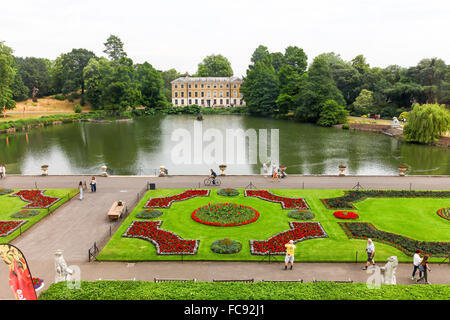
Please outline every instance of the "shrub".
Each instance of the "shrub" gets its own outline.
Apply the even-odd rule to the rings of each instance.
[[[343,124],[342,127],[342,129],[347,130],[351,129],[350,128],[350,125],[348,124]]]
[[[235,189],[231,188],[223,188],[225,189],[221,189],[218,191],[218,195],[225,196],[234,197],[239,195],[239,191]]]
[[[68,98],[68,101],[72,103],[72,101],[73,103],[75,99],[74,99],[72,95],[71,94]]]
[[[73,108],[74,112],[77,113],[81,113],[82,109],[80,105],[78,104],[76,104]]]
[[[136,214],[136,218],[143,219],[151,219],[159,217],[163,214],[163,212],[159,210],[155,210],[151,209],[149,210],[143,210]]]
[[[54,96],[55,99],[60,101],[64,101],[66,98],[66,96],[59,94],[58,94]]]
[[[306,211],[295,210],[288,212],[288,217],[298,220],[309,220],[314,219],[315,215],[310,211]]]
[[[18,212],[10,216],[13,218],[17,218],[21,219],[24,218],[28,218],[32,216],[35,216],[41,213],[37,210],[33,210],[23,209]]]
[[[223,239],[214,241],[212,245],[211,246],[211,250],[216,253],[221,254],[232,254],[237,253],[241,251],[242,247],[241,243],[235,240],[229,239],[230,238],[227,238]]]

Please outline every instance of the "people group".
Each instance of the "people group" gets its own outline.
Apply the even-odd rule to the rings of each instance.
[[[277,165],[273,163],[267,164],[268,163],[263,163],[263,167],[264,177],[267,178],[269,174],[272,176],[272,182],[276,180],[275,179],[280,182],[280,178],[284,178],[288,176],[287,175],[285,171],[286,168],[281,166],[277,166]]]

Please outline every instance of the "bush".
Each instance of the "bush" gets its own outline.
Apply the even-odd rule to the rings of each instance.
[[[13,218],[17,218],[21,219],[24,218],[28,218],[32,216],[35,216],[40,214],[40,211],[36,210],[32,210],[24,209],[10,216]]]
[[[72,95],[71,94],[68,98],[68,101],[72,103],[72,101],[73,103],[75,99],[74,99]]]
[[[58,94],[54,96],[55,99],[61,101],[63,101],[67,98],[65,97],[67,96]]]
[[[73,108],[74,112],[77,113],[81,113],[82,111],[82,107],[78,104],[76,104]]]
[[[315,215],[310,211],[306,211],[295,210],[288,212],[288,217],[298,220],[309,220],[314,219]]]
[[[151,219],[159,217],[163,214],[163,212],[159,210],[155,210],[151,209],[149,210],[143,210],[136,214],[136,218],[143,219]]]
[[[350,129],[350,125],[348,124],[343,124],[342,127],[343,130],[349,130]]]
[[[239,191],[235,189],[231,188],[224,188],[226,189],[221,189],[218,191],[218,195],[232,197],[237,196],[239,195]]]
[[[212,251],[219,254],[232,254],[237,253],[241,251],[242,247],[241,243],[235,240],[234,240],[228,238],[224,238],[226,239],[217,240],[212,243],[211,248]]]

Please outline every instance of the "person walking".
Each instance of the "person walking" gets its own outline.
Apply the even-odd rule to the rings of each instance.
[[[290,240],[288,244],[285,244],[286,250],[285,262],[285,266],[284,270],[287,270],[289,262],[291,264],[290,269],[291,270],[293,269],[294,261],[294,254],[296,247],[293,240]]]
[[[419,278],[423,277],[422,276],[422,272],[419,267],[422,261],[422,259],[420,256],[421,251],[419,248],[415,253],[413,257],[413,265],[414,269],[413,270],[411,279],[414,280],[415,280],[415,275],[417,270],[419,269]]]
[[[276,169],[274,169],[272,173],[272,182],[274,182],[274,179],[277,179],[278,183],[280,180]]]
[[[91,182],[90,180],[91,192],[96,192],[96,181],[95,177],[92,177]]]
[[[78,186],[79,194],[79,200],[82,200],[83,198],[83,185],[82,181],[80,181]]]
[[[367,270],[367,269],[370,264],[375,265],[374,257],[375,251],[375,247],[373,241],[369,238],[367,241],[367,245],[366,250],[368,257],[365,267],[364,266],[363,270]]]
[[[428,271],[431,272],[431,268],[429,267],[428,258],[429,260],[429,255],[425,254],[419,266],[419,270],[423,272],[423,275],[416,281],[418,282],[422,280],[425,280],[425,284],[430,284],[432,283],[428,282]]]
[[[2,164],[0,167],[0,179],[3,179],[5,177],[6,169],[5,164]]]

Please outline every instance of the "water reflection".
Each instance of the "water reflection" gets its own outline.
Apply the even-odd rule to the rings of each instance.
[[[174,164],[170,151],[178,144],[171,139],[175,129],[185,129],[194,137],[195,116],[178,115],[143,118],[131,121],[105,123],[83,122],[42,128],[23,133],[0,137],[0,163],[7,163],[8,173],[39,174],[41,164],[49,164],[49,174],[91,174],[100,172],[100,167],[105,163],[115,174],[134,175],[153,174],[160,165],[165,165],[171,174],[208,174],[209,168],[216,169],[221,160],[215,159],[214,163],[184,164]],[[358,175],[396,175],[400,164],[409,165],[409,174],[421,174],[446,175],[450,174],[450,154],[449,149],[403,143],[399,140],[379,134],[326,128],[287,121],[241,116],[205,115],[201,125],[204,134],[208,129],[216,129],[221,132],[226,142],[226,129],[256,129],[267,129],[269,133],[268,145],[270,149],[270,129],[279,129],[279,163],[288,166],[287,173],[304,174],[338,174],[338,164],[347,164],[347,173]],[[262,162],[259,158],[257,164],[228,164],[227,174],[251,174],[260,173]],[[226,158],[226,146],[224,142],[223,154]],[[205,141],[204,148],[211,143]]]

